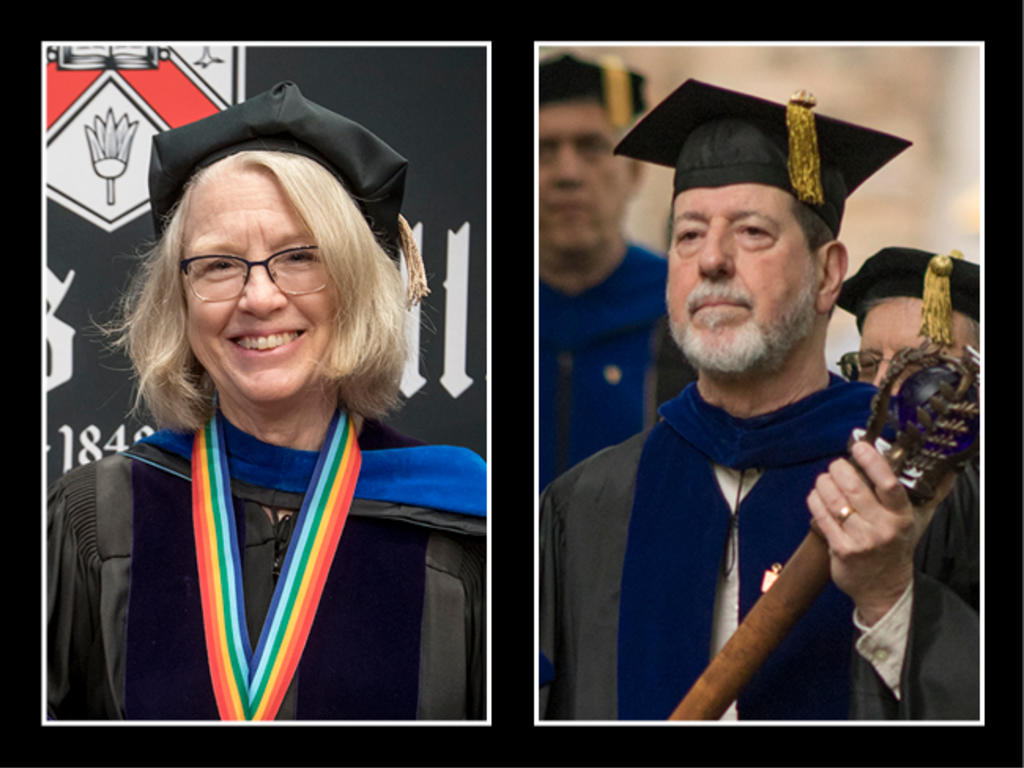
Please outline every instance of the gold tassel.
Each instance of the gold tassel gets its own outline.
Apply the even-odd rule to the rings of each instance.
[[[606,108],[609,119],[613,127],[620,128],[628,125],[632,117],[632,91],[630,74],[618,57],[614,56],[606,56],[601,59],[602,71],[602,78]]]
[[[399,213],[398,220],[401,249],[405,259],[408,279],[407,292],[407,307],[411,308],[420,302],[430,292],[425,275],[424,265],[412,231],[405,218]]]
[[[928,338],[939,345],[952,345],[952,310],[950,286],[950,278],[953,268],[953,258],[962,258],[962,253],[953,249],[949,255],[937,254],[931,259],[925,274],[922,307],[922,321],[919,334]]]
[[[807,91],[801,90],[792,95],[786,109],[786,121],[789,139],[788,165],[791,185],[798,199],[802,202],[818,205],[824,204],[824,196],[821,183],[820,166],[814,115],[812,109],[816,104],[815,97]]]

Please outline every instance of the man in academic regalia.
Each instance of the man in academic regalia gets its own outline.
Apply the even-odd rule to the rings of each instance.
[[[913,570],[913,551],[937,502],[953,484],[947,477],[934,501],[915,509],[883,457],[869,443],[857,442],[849,452],[865,474],[859,474],[845,457],[851,431],[867,423],[874,387],[830,375],[824,360],[826,327],[847,271],[847,251],[837,238],[845,199],[870,175],[910,145],[902,139],[811,113],[813,98],[800,92],[786,106],[689,80],[641,121],[616,148],[616,153],[675,168],[667,298],[673,335],[700,377],[658,410],[663,419],[652,428],[577,465],[550,485],[541,501],[540,646],[542,657],[541,717],[553,719],[665,720],[808,533],[809,514],[829,545],[831,582],[746,686],[725,719],[977,718],[977,616],[942,584]]]
[[[891,357],[901,349],[919,347],[924,340],[921,331],[926,282],[945,279],[943,290],[948,299],[948,344],[950,353],[959,358],[967,344],[980,351],[980,266],[967,261],[956,251],[949,255],[904,247],[886,247],[867,259],[856,274],[845,282],[837,302],[838,306],[854,315],[861,338],[859,351],[845,354],[839,363],[848,379],[866,381],[877,384],[885,374]],[[940,277],[938,264],[948,258],[949,274]]]
[[[694,375],[669,336],[665,319],[665,258],[625,239],[622,228],[627,206],[637,188],[641,165],[632,159],[613,156],[612,149],[626,127],[644,109],[643,78],[611,60],[597,64],[564,55],[545,60],[540,66],[539,161],[540,487],[582,459],[637,432],[654,421],[656,405],[676,394]]]
[[[861,336],[859,350],[844,354],[839,363],[844,376],[851,381],[859,380],[879,384],[895,354],[904,349],[920,347],[928,334],[939,337],[949,355],[960,358],[968,346],[980,351],[980,267],[954,250],[950,255],[903,247],[886,247],[867,259],[857,273],[844,283],[837,305],[854,315]],[[975,457],[964,469],[952,493],[940,504],[914,555],[917,570],[939,578],[977,612],[980,605],[980,457]],[[931,317],[941,320],[932,331],[925,326]]]

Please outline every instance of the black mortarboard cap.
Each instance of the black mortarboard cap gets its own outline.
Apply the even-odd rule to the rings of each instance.
[[[596,100],[604,106],[611,122],[616,127],[624,127],[646,108],[643,93],[644,76],[625,68],[617,57],[608,56],[597,62],[584,61],[568,54],[541,61],[539,72],[539,104],[577,100]]]
[[[811,112],[814,97],[800,91],[785,105],[690,79],[683,84],[642,119],[617,146],[614,153],[675,168],[674,194],[696,187],[714,187],[740,183],[764,183],[788,191],[814,210],[837,236],[846,198],[868,177],[911,144],[907,140]]]
[[[334,174],[356,202],[387,251],[396,258],[400,244],[398,221],[404,190],[407,161],[387,144],[363,126],[305,98],[294,83],[282,82],[242,103],[195,122],[155,135],[153,142],[149,178],[151,209],[157,233],[163,232],[166,216],[177,202],[188,179],[199,169],[240,151],[264,149],[296,153],[314,159]]]
[[[938,265],[946,263],[952,266],[948,276],[948,295],[952,310],[962,313],[976,321],[980,321],[980,265],[959,258],[945,259],[943,254],[902,247],[886,247],[867,259],[856,274],[844,282],[837,303],[856,317],[858,329],[862,329],[864,319],[869,309],[876,300],[897,297],[910,297],[924,300],[930,272],[934,274]]]

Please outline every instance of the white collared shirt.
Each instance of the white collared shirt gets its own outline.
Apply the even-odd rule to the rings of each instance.
[[[900,695],[900,677],[909,629],[912,604],[912,583],[889,612],[871,627],[866,627],[858,618],[856,609],[853,618],[854,625],[862,632],[855,645],[859,654],[869,662],[898,699]],[[730,538],[724,557],[732,558],[733,568],[720,568],[714,610],[710,654],[711,659],[718,653],[739,626],[739,556],[738,518],[734,518],[733,524],[729,526]],[[737,470],[713,463],[715,477],[732,514],[737,515],[737,508],[763,473],[762,469]],[[734,701],[720,719],[725,720],[739,719]]]

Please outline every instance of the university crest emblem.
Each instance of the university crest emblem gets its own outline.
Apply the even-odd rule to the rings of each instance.
[[[239,48],[226,46],[184,46],[52,45],[46,47],[45,98],[45,180],[47,197],[109,233],[149,211],[147,181],[151,140],[156,133],[200,119],[241,100]]]

